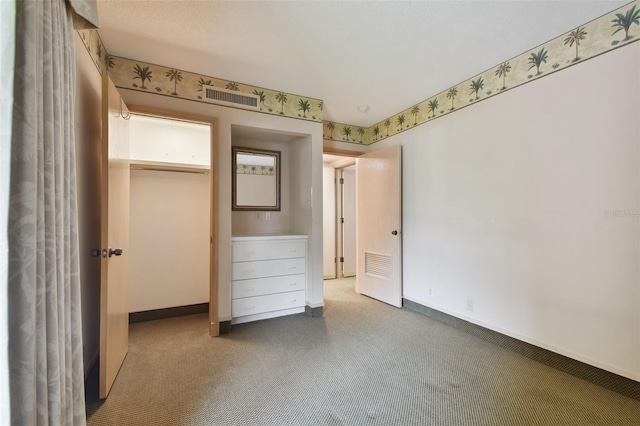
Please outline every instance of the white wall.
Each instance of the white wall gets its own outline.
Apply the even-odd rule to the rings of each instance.
[[[131,255],[130,312],[136,312],[209,302],[209,226],[209,174],[200,174],[142,170],[132,170],[130,185],[130,247]],[[209,144],[208,131],[204,139]],[[132,140],[130,145],[134,146],[136,142]]]
[[[639,228],[640,43],[636,43],[515,89],[373,145],[373,150],[396,144],[403,145],[403,243],[404,297],[422,304],[636,380],[640,380],[640,313]],[[622,210],[621,217],[611,217],[610,210]],[[473,299],[473,313],[467,310],[467,299]]]
[[[316,190],[317,197],[321,199],[322,195],[322,149],[321,145],[316,146],[319,150],[319,154],[315,157],[320,159],[317,164],[312,164],[312,152],[313,148],[309,137],[301,137],[291,141],[289,162],[290,174],[291,231],[295,233],[306,233],[305,230],[312,229],[312,222],[317,221],[322,227],[322,204],[318,205],[317,210],[314,216],[312,199],[313,195],[313,191],[312,174],[308,171],[315,168],[318,175],[319,181]],[[322,239],[322,233],[318,236]]]
[[[321,125],[318,125],[320,132],[316,135],[309,135],[301,136],[291,141],[290,150],[289,166],[291,170],[290,178],[291,226],[291,232],[310,235],[309,246],[313,246],[308,257],[309,263],[307,273],[307,305],[312,308],[324,306],[322,273],[323,267],[323,249],[322,245],[323,229],[322,152]]]
[[[83,339],[83,356],[86,377],[99,354],[100,324],[100,258],[92,258],[89,254],[92,249],[101,249],[100,230],[101,146],[102,78],[77,33],[74,34],[76,57],[76,86],[75,133],[77,185],[81,292]]]
[[[0,94],[0,223],[2,227],[0,234],[0,294],[6,295],[8,282],[8,242],[7,229],[9,202],[10,155],[13,102],[13,89],[4,89]],[[0,64],[0,87],[7,88],[13,88],[14,48],[15,20],[15,2],[0,2]],[[10,411],[8,349],[8,313],[7,298],[3,296],[0,300],[0,424],[10,424]]]
[[[323,305],[322,274],[322,124],[318,123],[217,106],[199,102],[190,101],[135,91],[119,89],[126,103],[212,117],[216,117],[218,121],[219,147],[218,151],[219,157],[218,171],[219,181],[218,241],[219,251],[218,279],[219,289],[219,320],[224,321],[231,319],[230,305],[231,301],[231,216],[231,125],[238,125],[278,131],[284,131],[307,136],[312,146],[309,153],[312,162],[311,173],[311,184],[315,189],[310,197],[313,206],[308,231],[304,232],[309,234],[309,287],[307,304],[314,307]]]

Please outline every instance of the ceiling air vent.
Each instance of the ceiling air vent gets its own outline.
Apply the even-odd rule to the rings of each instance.
[[[261,96],[247,93],[223,89],[212,86],[202,86],[205,94],[205,99],[210,100],[217,104],[238,107],[249,109],[259,110],[260,97]]]

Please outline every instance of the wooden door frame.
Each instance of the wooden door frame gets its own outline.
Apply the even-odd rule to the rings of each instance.
[[[338,246],[340,240],[339,237],[339,232],[340,223],[338,222],[339,214],[338,210],[341,205],[341,200],[339,200],[339,193],[337,176],[339,170],[356,164],[357,157],[366,153],[364,152],[347,150],[323,146],[323,154],[346,157],[344,159],[331,165],[334,169],[334,176],[335,180],[334,187],[334,192],[335,208],[334,215],[336,219],[334,226],[334,246],[335,260],[334,264],[335,276],[336,279],[342,278],[339,265]]]
[[[155,108],[137,105],[129,105],[129,111],[134,114],[158,118],[170,119],[208,125],[210,126],[210,188],[209,192],[210,198],[210,285],[209,308],[209,333],[211,337],[219,336],[218,298],[218,255],[219,251],[218,242],[218,210],[219,206],[218,147],[218,119],[214,117],[210,117],[199,115]]]
[[[342,195],[342,185],[339,180],[342,176],[342,168],[338,168],[334,167],[334,178],[335,182],[334,185],[335,213],[334,211],[335,218],[334,241],[335,245],[334,249],[336,254],[335,259],[335,264],[336,278],[339,279],[343,278],[343,272],[340,259],[342,254],[342,226],[341,222],[343,206]]]
[[[357,167],[356,158],[348,158],[336,163],[335,167],[336,185],[335,195],[336,197],[336,214],[337,218],[344,218],[345,208],[344,197],[345,188],[344,183],[340,183],[338,179],[344,179],[344,172],[346,168],[353,166]],[[336,246],[336,262],[337,278],[346,278],[344,272],[344,261],[339,263],[338,258],[345,257],[344,254],[344,228],[345,226],[343,222],[336,220],[335,238]],[[357,219],[357,215],[355,215],[353,219]],[[357,251],[355,254],[357,260]],[[357,190],[354,187],[354,192]],[[355,276],[354,274],[349,277]]]
[[[324,146],[326,147],[323,147],[323,154],[326,154],[339,156],[356,158],[360,156],[361,155],[365,154],[368,152],[354,151],[341,149],[328,147]]]

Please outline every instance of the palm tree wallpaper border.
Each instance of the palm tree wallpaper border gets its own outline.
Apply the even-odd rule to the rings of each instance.
[[[368,145],[377,142],[489,98],[605,53],[640,40],[640,0],[635,0],[601,17],[572,29],[561,35],[516,57],[507,60],[442,92],[368,127],[364,127],[329,121],[323,121],[323,135],[325,139],[343,142]],[[316,99],[258,87],[129,59],[111,56],[107,52],[97,30],[77,30],[100,73],[108,72],[117,87],[147,92],[208,103],[215,103],[202,98],[203,85],[210,85],[231,90],[254,94],[260,96],[260,112],[311,121],[322,122],[323,101]]]
[[[317,122],[322,122],[323,100],[263,88],[194,73],[171,67],[162,66],[115,56],[107,54],[106,50],[97,30],[77,30],[81,38],[101,74],[108,72],[116,87],[146,92],[196,101],[216,104],[213,100],[205,99],[203,92],[203,86],[214,86],[228,90],[254,94],[259,96],[259,112],[264,113]]]
[[[105,74],[109,68],[113,67],[115,64],[112,58],[108,53],[99,35],[98,30],[92,29],[88,29],[86,30],[76,30],[97,68],[101,74]]]
[[[259,112],[274,115],[281,115],[286,117],[318,122],[322,122],[322,100],[263,88],[194,73],[169,67],[152,64],[120,57],[113,57],[114,66],[109,69],[109,74],[116,87],[147,92],[156,94],[176,97],[189,100],[215,104],[216,101],[205,98],[203,91],[203,86],[212,86],[242,93],[249,93],[259,96]],[[149,77],[145,82],[140,74],[141,70],[149,72]],[[240,104],[234,108],[244,108]]]
[[[640,9],[639,0],[634,1],[590,22],[572,29],[562,35],[513,58],[507,60],[432,97],[371,126],[366,129],[365,144],[374,143],[412,128],[499,94],[602,54],[640,40]],[[325,138],[329,139],[327,124],[325,123],[324,132]],[[405,121],[401,119],[410,115],[415,119]],[[396,125],[399,121],[403,121],[402,128]]]

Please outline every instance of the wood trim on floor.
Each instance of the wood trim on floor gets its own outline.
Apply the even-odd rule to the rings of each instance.
[[[152,310],[129,313],[129,324],[170,318],[189,315],[205,313],[209,312],[209,303],[203,303],[191,305],[174,307]]]
[[[319,318],[323,316],[323,306],[317,307],[311,307],[307,305],[305,307],[305,312],[306,316],[313,318]]]
[[[403,308],[426,316],[468,333],[553,368],[625,396],[640,401],[640,382],[633,380],[565,356],[514,338],[434,309],[403,298]]]
[[[229,321],[220,321],[219,324],[219,330],[220,334],[229,334],[231,330],[231,320],[227,320]]]

